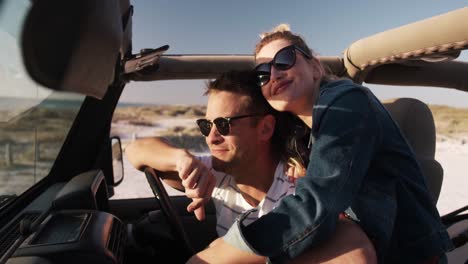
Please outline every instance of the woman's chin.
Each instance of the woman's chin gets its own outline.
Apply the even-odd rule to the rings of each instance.
[[[281,112],[286,111],[291,111],[291,102],[290,102],[286,100],[273,100],[269,101],[270,105],[276,110]]]

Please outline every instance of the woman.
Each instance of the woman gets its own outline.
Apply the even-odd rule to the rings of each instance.
[[[292,112],[311,128],[310,139],[311,151],[306,176],[297,180],[296,195],[285,197],[272,212],[247,226],[242,225],[242,219],[224,237],[225,242],[241,249],[268,256],[274,261],[294,258],[309,248],[321,245],[335,232],[338,215],[343,211],[361,227],[373,243],[380,263],[436,263],[446,260],[445,254],[452,246],[445,228],[441,223],[439,215],[426,186],[424,178],[411,149],[386,110],[369,90],[346,79],[338,80],[329,76],[302,38],[282,25],[273,31],[264,35],[255,50],[256,70],[263,95],[275,110]]]

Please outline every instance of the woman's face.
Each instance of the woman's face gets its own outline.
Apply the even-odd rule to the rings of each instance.
[[[316,58],[308,59],[300,52],[297,50],[295,51],[296,57],[295,64],[290,68],[286,70],[277,70],[275,66],[271,66],[271,72],[270,79],[266,84],[262,86],[262,92],[264,96],[274,109],[281,111],[289,111],[299,115],[310,115],[312,110],[314,99],[314,90],[318,89],[322,75],[320,66]],[[256,65],[271,62],[277,53],[283,48],[292,45],[288,40],[280,39],[271,42],[264,46],[256,55]]]

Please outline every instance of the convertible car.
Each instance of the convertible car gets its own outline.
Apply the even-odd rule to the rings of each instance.
[[[169,196],[155,171],[147,168],[145,175],[155,197],[132,199],[110,199],[124,176],[121,140],[110,133],[113,116],[120,97],[129,82],[156,82],[162,80],[180,80],[211,79],[228,70],[253,68],[253,55],[194,55],[172,54],[168,43],[134,52],[132,48],[132,18],[137,15],[129,0],[88,0],[72,1],[50,0],[4,0],[0,2],[1,67],[2,87],[0,91],[0,263],[183,263],[195,252],[204,248],[217,236],[215,231],[216,215],[212,203],[207,209],[207,219],[201,223],[185,210],[190,200],[183,196]],[[468,49],[468,7],[376,34],[352,43],[340,57],[320,57],[321,62],[338,76],[352,79],[355,83],[382,84],[396,86],[426,86],[450,88],[468,92],[468,63],[457,59],[462,51]],[[423,169],[436,204],[443,182],[443,168],[435,158],[436,137],[433,117],[427,105],[415,98],[399,98],[385,104],[412,146]],[[457,248],[449,254],[449,263],[466,263],[468,224],[460,226],[467,217],[466,206],[442,217]]]

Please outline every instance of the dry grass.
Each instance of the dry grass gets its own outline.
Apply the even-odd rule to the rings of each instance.
[[[117,122],[121,120],[132,120],[132,122],[137,122],[145,123],[151,125],[155,119],[156,120],[163,118],[196,118],[203,117],[206,111],[206,106],[196,105],[159,105],[155,106],[140,106],[122,107],[118,107],[115,111],[113,118],[113,122]]]
[[[174,126],[176,127],[172,127],[161,133],[161,136],[167,136],[180,135],[197,136],[201,136],[200,133],[199,129],[196,127],[190,127]]]
[[[433,114],[436,127],[437,134],[445,137],[453,138],[468,137],[468,108],[456,108],[447,106],[435,105],[428,105]]]
[[[37,161],[42,162],[55,160],[62,143],[64,141],[75,115],[78,109],[64,109],[58,110],[39,107],[35,107],[17,118],[5,123],[0,123],[0,168],[3,169],[6,167],[22,165],[32,166]]]
[[[154,125],[154,121],[159,119],[174,118],[198,118],[203,117],[206,110],[206,106],[196,105],[175,105],[161,105],[157,106],[144,106],[122,107],[116,109],[114,116],[113,122],[124,120],[131,124],[145,126],[150,126]],[[429,105],[434,117],[435,122],[438,135],[449,137],[453,137],[468,136],[468,108],[459,108],[437,105]],[[179,127],[170,128],[165,135],[176,134],[181,134],[194,135],[199,132],[196,131]]]
[[[36,128],[39,135],[39,141],[48,141],[60,135],[63,138],[63,130],[67,130],[76,111],[51,111],[39,108],[34,110],[33,114],[28,115],[24,118],[10,123],[6,126],[1,126],[2,133],[0,135],[0,139],[7,140],[11,138],[22,138],[21,134],[24,133],[24,138],[28,138],[28,135]],[[206,106],[196,105],[160,105],[158,106],[146,106],[120,107],[116,109],[113,119],[113,122],[124,120],[130,124],[142,126],[152,126],[155,120],[174,118],[200,118],[204,116],[206,110]],[[468,108],[458,108],[436,105],[429,105],[434,117],[438,134],[445,135],[468,134]],[[191,130],[180,127],[175,127],[168,130],[168,133],[178,133],[191,134],[198,131]],[[58,131],[61,133],[51,133],[51,131]]]

